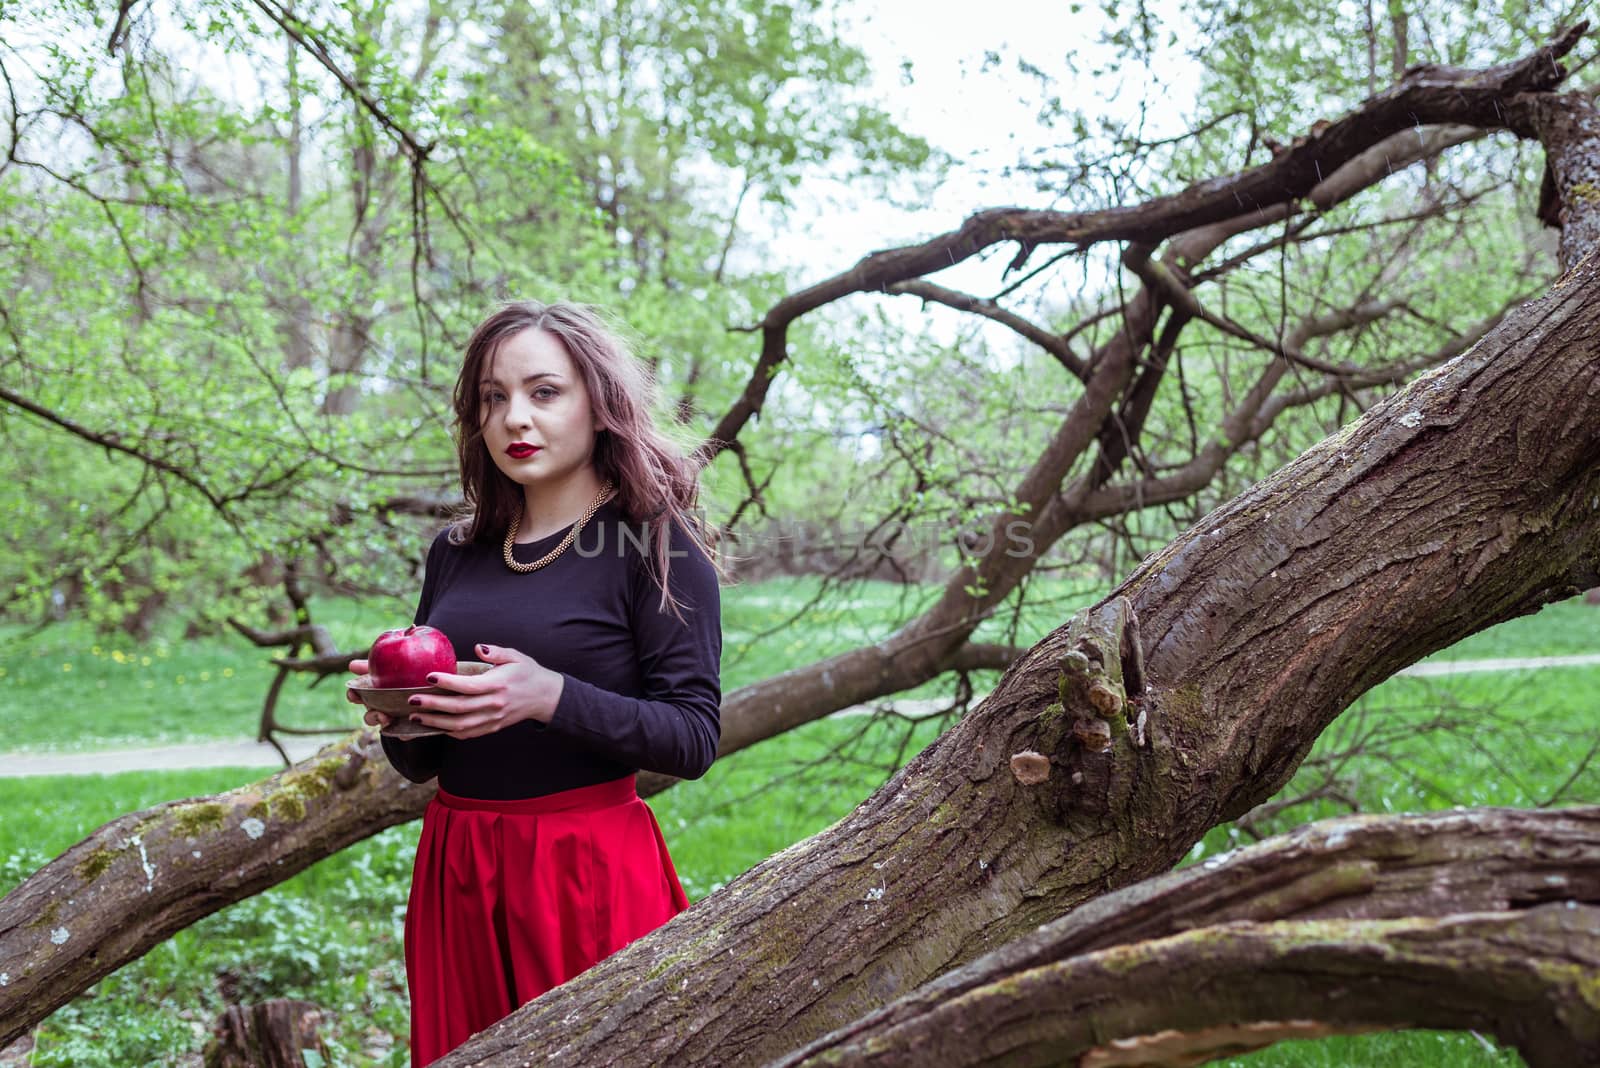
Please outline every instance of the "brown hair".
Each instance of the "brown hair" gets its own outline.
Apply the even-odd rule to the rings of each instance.
[[[480,323],[468,341],[454,393],[455,433],[466,512],[451,525],[451,542],[498,542],[523,508],[522,489],[495,466],[483,444],[480,384],[501,343],[524,330],[542,330],[559,340],[583,378],[597,422],[604,427],[596,439],[593,461],[598,475],[616,485],[619,506],[631,522],[649,525],[660,534],[650,539],[652,574],[662,592],[660,606],[682,619],[679,602],[669,592],[670,532],[675,525],[685,531],[721,574],[713,548],[717,536],[699,514],[699,467],[657,428],[653,415],[657,387],[650,371],[593,309],[572,303],[523,301],[505,304]]]

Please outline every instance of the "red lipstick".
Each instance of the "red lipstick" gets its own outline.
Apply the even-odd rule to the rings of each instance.
[[[514,459],[525,459],[535,454],[540,448],[520,441],[507,446],[505,452]]]

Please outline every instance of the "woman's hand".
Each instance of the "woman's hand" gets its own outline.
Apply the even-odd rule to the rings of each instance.
[[[368,708],[363,717],[365,724],[377,726],[381,729],[389,727],[392,718],[388,715]],[[350,661],[349,670],[357,676],[368,674],[369,668],[368,661],[364,659],[358,659]],[[357,695],[347,688],[346,697],[348,701],[359,705],[363,703]]]
[[[439,673],[429,676],[429,683],[454,692],[450,695],[426,694],[413,695],[409,700],[414,710],[408,718],[443,730],[458,740],[488,735],[525,719],[547,724],[553,715],[564,685],[564,677],[517,650],[479,644],[475,650],[481,660],[494,665],[489,671],[473,676]]]

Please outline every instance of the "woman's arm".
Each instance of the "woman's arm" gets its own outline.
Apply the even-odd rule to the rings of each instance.
[[[438,735],[399,739],[386,734],[380,734],[380,740],[384,751],[390,763],[402,776],[415,783],[424,783],[436,777],[442,768],[446,738]]]
[[[610,758],[644,770],[686,778],[703,776],[715,757],[720,734],[720,660],[721,654],[720,593],[715,569],[686,533],[674,526],[669,587],[681,606],[683,621],[659,607],[660,590],[644,566],[637,568],[631,582],[630,614],[644,697],[623,696],[565,674],[561,692],[547,729],[565,735]]]

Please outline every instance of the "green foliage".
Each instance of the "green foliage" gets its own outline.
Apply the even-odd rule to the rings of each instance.
[[[456,351],[469,326],[499,296],[569,296],[605,304],[629,324],[662,384],[663,414],[692,446],[743,390],[757,342],[727,327],[753,323],[794,281],[773,270],[742,221],[754,199],[790,205],[800,182],[823,173],[888,193],[892,179],[935,172],[939,156],[864,94],[868,62],[851,37],[852,8],[817,0],[517,5],[406,11],[382,2],[313,9],[280,26],[260,12],[208,0],[174,15],[137,10],[116,54],[107,54],[108,13],[91,5],[45,4],[0,19],[22,119],[15,159],[0,167],[0,384],[8,478],[0,479],[1,528],[17,550],[0,563],[0,615],[18,621],[70,614],[144,635],[168,612],[213,631],[226,616],[285,623],[284,567],[316,590],[410,593],[422,548],[437,523],[388,510],[393,498],[456,496],[447,393]],[[883,514],[914,525],[934,562],[955,563],[954,535],[1002,505],[1070,409],[1078,386],[1046,355],[974,330],[908,329],[905,297],[810,315],[788,331],[792,352],[738,458],[724,455],[707,474],[709,513],[721,520],[747,495],[746,465],[768,508],[742,515],[743,533],[759,539],[765,524],[828,518],[854,538]],[[1015,58],[1042,93],[1040,145],[1057,129],[1073,136],[1027,161],[1047,192],[1083,208],[1130,201],[1266,159],[1268,137],[1286,141],[1389,79],[1368,56],[1364,10],[1280,11],[1263,0],[1218,0],[1166,21],[1149,6],[1106,4],[1101,38],[1083,37],[1065,56]],[[1549,264],[1525,215],[1540,159],[1500,138],[1468,147],[1315,218],[1308,232],[1217,279],[1203,299],[1259,335],[1273,337],[1296,319],[1386,298],[1407,310],[1310,344],[1316,358],[1367,368],[1419,353],[1534,286]],[[1079,532],[1049,562],[1090,562],[1109,578],[1196,516],[1351,417],[1386,387],[1329,395],[1244,436],[1219,424],[1260,376],[1266,357],[1202,325],[1188,327],[1127,470],[1168,471],[1212,445],[1241,451],[1193,500],[1134,513],[1111,533]],[[1415,57],[1474,64],[1513,55],[1547,34],[1552,14],[1514,5],[1480,23],[1434,6],[1373,14],[1378,57],[1404,23]],[[1047,327],[1081,326],[1080,353],[1114,336],[1117,319],[1089,320],[1130,285],[1110,260],[1092,254],[1019,296]],[[1195,135],[1175,138],[1151,112],[1110,109],[1084,85],[1176,101]],[[257,76],[252,94],[196,72],[195,53]],[[1195,55],[1206,59],[1192,98],[1175,80]],[[1241,255],[1274,233],[1236,237],[1218,256]],[[321,50],[289,47],[290,32]]]
[[[231,635],[184,636],[179,620],[166,620],[149,639],[137,642],[123,635],[98,635],[90,622],[78,620],[37,628],[0,624],[0,704],[6,708],[6,748],[31,751],[82,750],[252,737],[259,721],[260,706],[276,671],[266,659]],[[931,603],[936,590],[881,582],[830,589],[815,578],[801,577],[730,586],[723,592],[724,687],[731,690],[848,649],[891,630]],[[1024,606],[1011,601],[979,631],[980,639],[1033,643],[1099,592],[1085,583],[1039,583]],[[377,633],[410,619],[414,606],[409,596],[366,599],[317,599],[311,608],[341,648],[359,650]],[[286,683],[277,703],[278,722],[297,727],[358,726],[358,710],[344,700],[339,677],[312,686],[301,677]],[[937,695],[945,684],[936,681],[908,693],[908,697]]]
[[[672,212],[712,207],[690,193],[687,169],[699,161],[714,164],[713,183],[723,187],[747,184],[763,196],[783,200],[810,168],[849,155],[858,173],[895,173],[927,163],[930,148],[918,138],[906,135],[855,90],[870,74],[864,55],[839,35],[832,6],[824,0],[796,0],[760,5],[743,0],[697,0],[678,4],[614,2],[598,4],[494,5],[480,16],[492,30],[496,62],[485,67],[479,84],[506,107],[529,117],[572,160],[609,224],[634,250],[693,236],[673,223]]]
[[[1397,0],[1387,4],[1343,5],[1313,8],[1267,0],[1208,0],[1195,6],[1195,23],[1205,46],[1208,92],[1258,115],[1260,128],[1294,134],[1325,114],[1328,99],[1357,100],[1381,90],[1410,66],[1425,63],[1459,67],[1487,66],[1514,59],[1543,44],[1581,15],[1583,4],[1531,4],[1521,0],[1492,5],[1476,0],[1451,4]],[[1270,21],[1273,33],[1261,34],[1258,27]]]
[[[429,528],[384,511],[391,496],[455,494],[448,396],[456,352],[468,329],[501,296],[570,297],[607,304],[633,325],[691,439],[736,390],[745,347],[726,327],[752,319],[782,283],[727,266],[741,186],[780,198],[808,171],[850,154],[864,172],[892,173],[927,161],[927,146],[896,131],[859,94],[865,60],[830,29],[820,4],[707,3],[702,9],[582,6],[405,12],[386,3],[337,5],[275,22],[261,12],[206,0],[177,14],[136,9],[110,55],[108,12],[89,5],[53,3],[0,13],[0,55],[15,95],[17,144],[0,170],[0,404],[5,404],[4,535],[17,550],[0,563],[0,614],[21,621],[73,612],[99,626],[148,635],[162,613],[177,613],[208,629],[229,615],[283,623],[282,567],[294,562],[305,580],[348,591],[409,590]],[[254,70],[255,92],[210,73]]]

